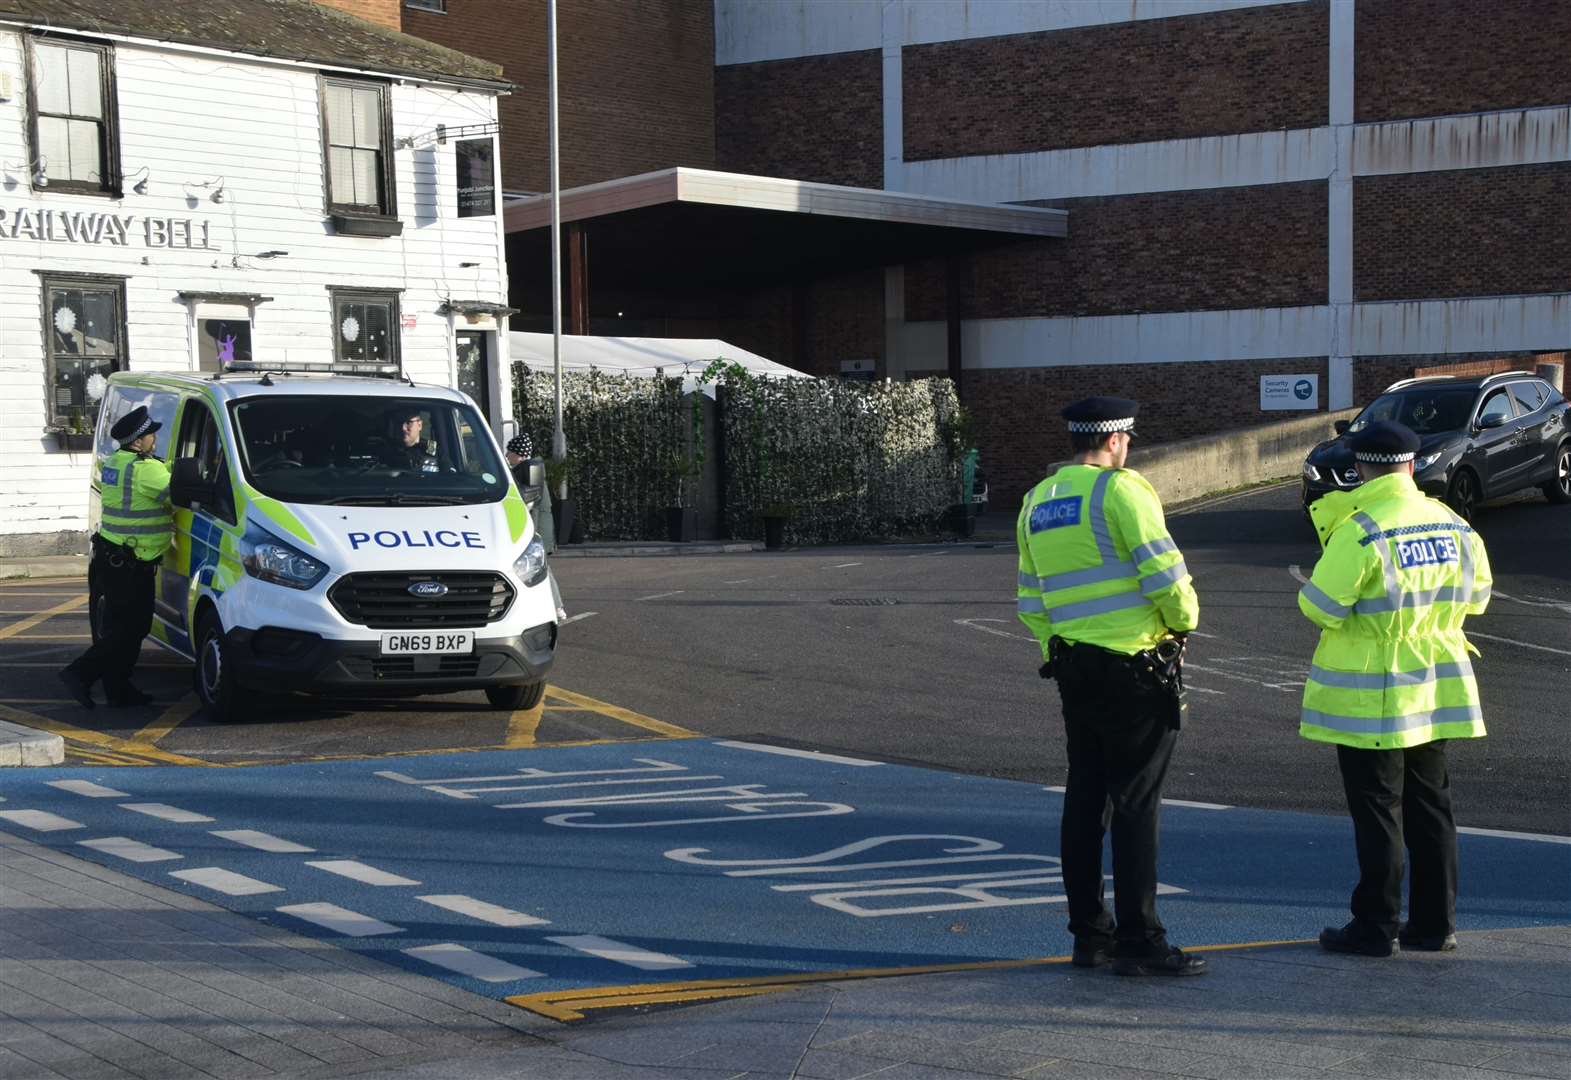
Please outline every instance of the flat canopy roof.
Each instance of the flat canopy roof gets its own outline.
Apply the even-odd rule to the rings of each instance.
[[[589,290],[648,287],[652,274],[688,284],[752,284],[903,262],[1032,238],[1059,238],[1068,235],[1066,210],[978,203],[890,191],[678,167],[562,191],[561,221],[581,224],[588,236]],[[535,266],[543,276],[549,266],[550,198],[539,195],[504,207],[511,275]]]

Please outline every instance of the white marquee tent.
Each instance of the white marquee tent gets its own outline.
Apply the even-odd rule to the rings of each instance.
[[[560,338],[563,372],[598,370],[602,372],[646,377],[686,375],[684,389],[690,391],[696,386],[696,378],[715,358],[735,362],[758,377],[813,377],[719,339],[582,336],[564,335]],[[526,364],[531,371],[550,373],[553,369],[551,333],[512,332],[509,336],[510,359]],[[703,389],[713,397],[712,383]]]

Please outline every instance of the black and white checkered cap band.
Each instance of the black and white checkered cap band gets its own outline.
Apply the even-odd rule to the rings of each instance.
[[[1378,464],[1394,464],[1413,460],[1416,456],[1415,452],[1389,453],[1365,452],[1355,452],[1355,458],[1360,461]]]
[[[122,445],[129,444],[142,436],[155,424],[155,420],[149,415],[136,431],[132,434],[121,440]]]
[[[1112,433],[1132,430],[1135,426],[1135,421],[1133,417],[1119,419],[1094,421],[1068,421],[1068,430],[1072,433]]]

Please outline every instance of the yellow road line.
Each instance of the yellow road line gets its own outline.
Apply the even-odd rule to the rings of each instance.
[[[62,635],[40,634],[38,635],[29,635],[11,638],[11,640],[20,642],[43,641],[91,641],[91,634]]]
[[[501,746],[505,749],[529,748],[535,746],[536,734],[542,718],[545,707],[543,701],[531,709],[514,711],[509,718],[505,741]]]
[[[200,710],[200,701],[193,692],[188,692],[185,696],[166,709],[159,717],[136,733],[132,738],[133,742],[154,745]]]
[[[654,719],[639,713],[598,701],[592,698],[552,686],[548,691],[551,695],[572,705],[587,708],[600,714],[633,726],[672,738],[697,738],[702,737],[699,733]]]
[[[157,761],[161,764],[212,767],[214,763],[171,753],[105,733],[76,727],[33,713],[0,704],[0,718],[15,723],[60,736],[69,742],[81,743],[97,749],[122,752]]]
[[[64,614],[82,607],[88,603],[89,595],[83,594],[74,597],[56,606],[38,614],[6,626],[0,629],[0,640],[11,639],[57,615]]]
[[[513,996],[503,999],[510,1004],[564,1023],[585,1019],[586,1011],[654,1004],[675,1004],[757,996],[817,983],[944,973],[1005,970],[1065,964],[1071,960],[1069,956],[1017,960],[985,961],[898,968],[883,968],[773,976],[606,987]],[[1185,952],[1232,951],[1313,943],[1310,938],[1190,947]]]

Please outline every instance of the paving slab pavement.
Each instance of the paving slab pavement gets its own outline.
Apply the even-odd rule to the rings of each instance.
[[[1130,979],[1058,965],[819,984],[745,1000],[646,1012],[626,1010],[566,1026],[17,838],[0,833],[0,1080],[68,1077],[319,1078],[357,1076],[428,1080],[809,1077],[826,1080],[996,1077],[1261,1080],[1348,1076],[1466,1080],[1571,1079],[1571,925],[1462,934],[1461,952],[1407,955],[1387,961],[1327,955],[1308,943],[1210,954],[1211,973],[1192,980]]]

